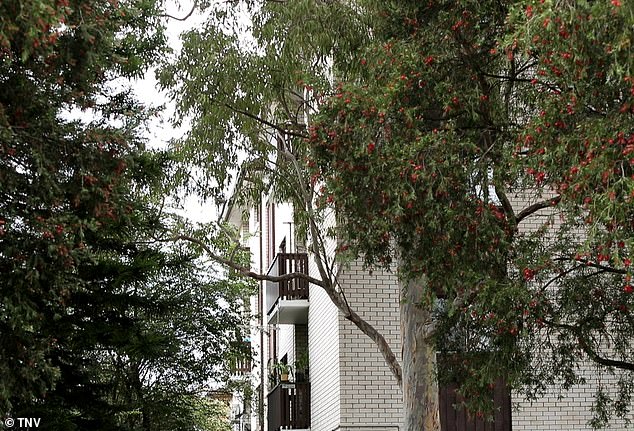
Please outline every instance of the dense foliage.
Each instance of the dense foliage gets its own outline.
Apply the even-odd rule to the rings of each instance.
[[[597,366],[600,391],[595,409],[597,427],[606,423],[613,412],[624,417],[630,409],[634,291],[631,280],[633,212],[634,94],[632,44],[634,26],[632,1],[395,1],[319,2],[306,0],[289,2],[249,1],[231,3],[242,11],[234,16],[226,8],[211,8],[206,28],[186,34],[183,54],[161,77],[179,99],[179,117],[193,119],[192,132],[178,144],[184,158],[192,160],[213,185],[216,196],[229,181],[227,171],[240,168],[256,198],[272,189],[279,199],[293,202],[299,228],[308,226],[307,218],[322,220],[323,215],[336,210],[338,254],[345,259],[363,258],[369,266],[396,264],[404,284],[415,280],[427,286],[419,307],[433,314],[436,347],[452,358],[440,378],[459,379],[464,395],[482,394],[499,376],[531,398],[556,383],[566,388],[584,379],[578,368],[588,359]],[[486,408],[486,400],[473,398],[476,411]]]
[[[171,227],[156,197],[171,166],[168,154],[146,152],[141,134],[150,112],[137,102],[124,80],[142,75],[165,49],[160,3],[153,1],[32,0],[28,1],[3,1],[0,5],[0,272],[0,414],[18,417],[40,417],[47,429],[191,429],[209,420],[201,410],[206,401],[199,398],[212,379],[220,376],[227,353],[242,349],[240,305],[247,285],[235,277],[226,279],[201,263],[197,251],[156,241]]]
[[[376,40],[359,57],[366,77],[339,83],[336,94],[323,107],[308,139],[315,149],[316,175],[324,180],[324,205],[333,204],[341,218],[338,234],[351,255],[363,254],[369,265],[389,263],[396,256],[402,278],[428,280],[427,304],[435,303],[442,330],[437,333],[439,349],[452,355],[461,351],[464,361],[447,361],[458,374],[466,394],[480,393],[499,376],[533,396],[555,380],[567,387],[581,379],[577,367],[583,358],[594,360],[607,375],[618,369],[618,387],[608,396],[598,395],[596,426],[605,423],[611,411],[623,415],[630,409],[632,358],[632,298],[631,276],[634,182],[632,154],[634,131],[631,41],[632,33],[632,6],[614,2],[490,2],[455,1],[377,5]]]

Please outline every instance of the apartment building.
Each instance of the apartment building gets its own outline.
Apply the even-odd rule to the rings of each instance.
[[[261,395],[260,419],[254,418],[253,429],[276,431],[281,429],[342,430],[397,430],[402,416],[402,403],[400,391],[375,344],[343,317],[320,287],[297,279],[278,283],[263,282],[257,304],[260,316],[251,334],[258,356],[254,372],[260,378],[257,386]],[[315,274],[316,269],[303,244],[296,243],[291,206],[264,201],[261,208],[230,207],[226,220],[240,228],[244,245],[252,251],[252,268],[270,275],[280,275],[296,272]],[[369,273],[354,265],[339,272],[339,282],[351,307],[382,332],[397,353],[400,345],[398,286],[392,274],[380,272]],[[282,364],[288,364],[292,371],[288,382],[281,379]]]
[[[294,279],[276,283],[263,282],[258,296],[252,303],[259,316],[252,328],[252,346],[258,355],[252,373],[252,381],[259,397],[259,405],[252,409],[249,429],[267,431],[292,430],[334,431],[397,431],[402,418],[402,395],[376,346],[339,312],[322,289],[301,279]],[[588,382],[563,393],[555,387],[539,400],[531,403],[502,389],[494,394],[498,410],[493,423],[478,421],[452,407],[458,400],[452,387],[440,388],[442,429],[449,431],[483,430],[490,431],[591,430],[588,422],[592,417],[592,406],[597,385],[611,385],[610,378],[599,377],[594,366],[588,363],[582,371]],[[316,277],[317,271],[304,245],[296,240],[291,206],[264,199],[256,208],[230,205],[226,220],[239,228],[244,246],[251,250],[253,270],[272,275],[282,275],[300,271]],[[339,270],[338,281],[350,306],[383,334],[395,352],[400,353],[399,288],[395,274],[383,271],[368,272],[359,264],[353,264]],[[612,429],[624,429],[624,422],[612,423]],[[287,381],[282,372],[289,367],[292,371]]]

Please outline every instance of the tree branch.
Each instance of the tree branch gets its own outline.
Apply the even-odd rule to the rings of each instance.
[[[552,260],[559,261],[575,261],[584,264],[584,266],[589,267],[596,268],[602,270],[602,272],[606,272],[623,275],[627,274],[627,271],[623,269],[619,269],[595,263],[592,261],[585,259],[575,259],[568,257],[559,257]],[[595,275],[597,274],[592,274]]]
[[[587,342],[583,336],[576,330],[575,334],[580,346],[585,353],[595,362],[605,366],[634,371],[634,363],[624,361],[620,360],[611,359],[600,356]]]
[[[561,201],[561,196],[557,196],[553,198],[545,201],[538,202],[529,206],[525,208],[517,215],[516,219],[516,223],[519,224],[523,220],[538,211],[542,209],[557,205]]]
[[[345,318],[356,325],[362,332],[375,342],[384,358],[399,387],[402,387],[402,369],[395,355],[383,335],[348,307],[348,314],[344,313]]]
[[[261,274],[253,271],[237,263],[218,255],[208,246],[202,240],[186,235],[178,235],[170,238],[170,241],[175,241],[184,240],[195,244],[199,246],[209,255],[211,259],[219,263],[227,266],[237,271],[242,275],[256,280],[276,282],[299,278],[306,280],[310,283],[319,286],[323,288],[337,308],[341,311],[345,318],[353,323],[367,336],[377,345],[400,388],[402,385],[402,374],[400,365],[396,357],[391,348],[382,334],[355,312],[351,310],[346,301],[343,300],[341,294],[337,292],[330,278],[326,277],[322,280],[311,277],[307,274],[295,272],[278,276],[273,276]],[[328,275],[322,265],[322,275]]]
[[[634,363],[621,360],[606,358],[600,355],[591,347],[582,333],[582,328],[578,325],[574,325],[562,323],[557,323],[549,320],[545,320],[546,324],[555,328],[568,330],[572,332],[577,340],[579,345],[584,353],[586,353],[591,360],[601,365],[611,367],[632,371],[634,371]]]
[[[295,170],[296,176],[300,183],[298,189],[305,209],[308,214],[308,220],[310,233],[313,239],[312,249],[317,267],[323,282],[321,286],[334,304],[347,320],[351,322],[375,343],[385,360],[399,387],[402,388],[402,368],[385,337],[373,326],[352,310],[342,290],[337,291],[335,283],[336,278],[332,267],[323,261],[327,255],[325,247],[325,241],[315,220],[314,209],[311,194],[307,192],[306,184],[301,180],[305,178],[295,156],[286,150],[285,155],[291,162]]]
[[[575,271],[583,267],[583,265],[576,265],[561,272],[554,277],[549,280],[545,284],[540,290],[543,291],[547,289],[550,285],[554,283],[558,280]]]
[[[225,107],[239,114],[244,115],[260,123],[270,127],[282,133],[292,136],[300,138],[307,138],[308,136],[300,133],[294,132],[273,123],[247,111],[242,110],[235,107],[227,103],[223,103]]]
[[[495,192],[502,205],[502,207],[507,215],[508,220],[513,220],[517,225],[518,221],[516,217],[512,206],[504,190],[500,186],[496,185],[495,188]]]
[[[324,283],[323,281],[309,276],[309,275],[303,273],[297,272],[276,276],[261,274],[239,264],[229,259],[227,259],[215,253],[212,249],[199,239],[188,235],[179,235],[169,238],[170,241],[175,241],[184,240],[195,244],[201,247],[209,255],[211,259],[219,263],[227,266],[237,271],[242,275],[260,281],[279,282],[294,279],[302,279],[307,281],[310,283],[323,287]]]
[[[194,12],[197,7],[198,0],[194,0],[193,6],[192,7],[188,14],[181,18],[177,17],[171,15],[166,13],[159,16],[162,17],[172,19],[179,21],[184,21],[188,19]]]

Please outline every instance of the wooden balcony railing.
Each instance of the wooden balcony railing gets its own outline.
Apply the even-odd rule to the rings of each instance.
[[[231,373],[235,376],[243,376],[247,375],[251,373],[253,368],[252,357],[252,346],[250,341],[246,340],[242,342],[242,349],[240,353],[236,353],[236,355],[230,359],[229,366]]]
[[[284,280],[277,283],[269,283],[267,287],[267,300],[269,307],[268,312],[270,312],[275,304],[280,300],[293,300],[308,299],[309,285],[307,280],[300,278],[292,278],[294,279]],[[279,276],[294,273],[308,274],[308,255],[305,253],[278,253],[268,271],[268,275]]]
[[[269,431],[274,431],[296,429],[308,429],[310,426],[310,385],[307,381],[303,383],[280,383],[268,394],[268,427]]]
[[[233,375],[248,375],[252,370],[252,362],[250,358],[236,358],[232,360],[230,365],[230,369]]]

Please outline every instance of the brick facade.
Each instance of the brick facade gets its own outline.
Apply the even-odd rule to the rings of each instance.
[[[396,430],[403,417],[401,392],[376,345],[355,326],[340,315],[339,324],[341,399],[341,430],[360,431],[381,431]],[[340,272],[339,281],[351,308],[382,333],[396,354],[400,355],[399,287],[395,275],[382,271],[375,271],[371,273],[363,269],[359,263],[355,262]]]

